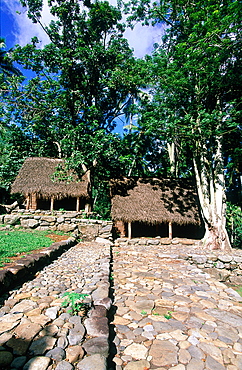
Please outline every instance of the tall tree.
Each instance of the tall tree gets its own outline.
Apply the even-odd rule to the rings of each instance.
[[[236,132],[240,133],[241,101],[241,43],[242,39],[241,18],[242,5],[240,1],[212,0],[191,2],[183,0],[179,1],[174,0],[166,1],[161,0],[159,3],[141,2],[129,4],[133,12],[132,18],[165,23],[167,28],[162,43],[157,49],[152,60],[153,64],[154,98],[153,104],[158,108],[153,116],[154,125],[151,130],[158,130],[164,134],[168,142],[173,145],[177,142],[180,149],[189,150],[192,160],[203,217],[206,229],[205,242],[208,247],[226,249],[230,246],[225,226],[226,199],[225,194],[225,165],[224,160],[225,150],[229,135]],[[232,151],[236,148],[230,147]]]
[[[20,86],[12,86],[11,95],[7,96],[6,107],[11,118],[16,123],[39,143],[39,154],[67,158],[69,164],[81,173],[86,172],[92,173],[95,167],[103,167],[102,161],[109,161],[108,151],[112,152],[117,140],[112,131],[115,126],[115,119],[122,113],[130,95],[136,93],[139,83],[138,66],[127,41],[123,36],[124,28],[121,22],[121,12],[106,1],[96,1],[92,3],[88,1],[68,0],[49,0],[49,6],[53,19],[47,27],[41,23],[41,12],[43,1],[29,0],[25,1],[21,0],[21,4],[28,9],[28,15],[35,23],[39,22],[51,41],[41,49],[37,38],[33,38],[31,43],[23,47],[16,47],[13,55],[15,60],[24,68],[29,69],[34,73],[34,77]]]

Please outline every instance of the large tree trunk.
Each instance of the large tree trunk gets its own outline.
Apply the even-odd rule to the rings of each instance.
[[[221,147],[221,137],[216,137],[216,150],[213,161],[209,163],[207,156],[207,148],[204,147],[200,152],[200,156],[195,156],[193,160],[199,199],[201,207],[203,219],[205,224],[205,233],[204,240],[205,246],[209,249],[219,249],[225,251],[230,251],[231,247],[228,235],[225,227],[226,221],[226,210],[225,183],[223,171],[223,161]]]
[[[169,158],[170,166],[170,170],[171,176],[177,177],[176,165],[175,150],[175,143],[173,142],[171,143],[167,142],[167,147]]]

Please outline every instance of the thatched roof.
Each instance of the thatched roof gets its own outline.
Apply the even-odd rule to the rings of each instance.
[[[49,198],[53,195],[55,199],[62,199],[66,197],[89,197],[88,192],[88,186],[87,175],[83,176],[82,180],[78,180],[77,175],[70,173],[72,179],[60,181],[59,179],[53,180],[53,175],[55,172],[58,165],[64,168],[64,160],[40,157],[30,157],[25,160],[11,188],[11,193],[19,193],[27,197],[29,194],[36,193],[38,197]]]
[[[153,224],[172,222],[180,225],[185,224],[200,224],[200,218],[199,211],[195,189],[188,181],[176,179],[165,179],[149,178],[145,179],[137,178],[124,178],[111,181],[111,191],[112,205],[111,212],[113,221],[133,222],[138,221]]]

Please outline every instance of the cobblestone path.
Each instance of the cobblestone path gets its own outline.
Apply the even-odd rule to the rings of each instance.
[[[10,369],[37,370],[70,370],[74,369],[89,370],[102,370],[106,368],[106,359],[109,349],[108,341],[109,331],[106,310],[111,304],[109,296],[110,246],[105,246],[95,243],[81,243],[71,248],[55,261],[38,273],[34,279],[24,284],[18,289],[13,290],[0,311],[0,370]],[[63,298],[63,293],[87,294],[86,301],[87,305],[93,305],[88,314],[88,318],[84,319],[80,316],[74,316],[68,312],[69,310],[62,307],[62,303],[68,296]]]
[[[115,313],[113,323],[115,327],[116,334],[112,351],[115,354],[113,360],[116,365],[116,370],[145,370],[150,369],[163,370],[167,369],[178,370],[235,370],[242,369],[242,299],[234,290],[215,280],[201,270],[185,261],[177,259],[168,248],[167,253],[162,249],[150,246],[135,246],[130,245],[113,248],[113,281]]]

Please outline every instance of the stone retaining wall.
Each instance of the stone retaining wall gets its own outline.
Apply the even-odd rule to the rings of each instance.
[[[20,226],[27,229],[47,230],[56,231],[71,232],[81,234],[81,238],[85,240],[92,240],[97,237],[99,237],[112,240],[112,221],[108,221],[92,219],[86,219],[82,212],[65,212],[57,211],[51,212],[38,210],[36,211],[23,211],[13,212],[10,214],[0,215],[0,228],[4,223],[5,228],[13,226],[17,227]]]
[[[59,242],[53,243],[51,246],[39,251],[39,252],[28,255],[24,258],[19,258],[21,259],[15,261],[14,266],[10,267],[0,270],[0,296],[11,288],[23,282],[28,280],[39,270],[54,260],[63,253],[63,252],[76,244],[76,239],[73,237],[68,238],[70,239]]]
[[[211,254],[206,255],[194,254],[188,255],[186,259],[192,264],[196,264],[198,268],[204,269],[203,271],[207,272],[213,276],[217,279],[222,282],[228,282],[238,285],[242,284],[242,255],[240,251],[235,252],[235,254]]]
[[[201,240],[183,239],[175,238],[171,240],[167,238],[136,238],[134,239],[120,238],[115,240],[115,246],[124,245],[137,245],[137,249],[143,245],[150,245],[150,247],[154,246],[154,253],[158,253],[159,257],[165,257],[187,260],[189,263],[194,264],[199,268],[211,275],[221,282],[226,282],[237,285],[242,285],[242,250],[236,249],[232,249],[231,253],[223,253],[220,251],[209,251],[203,248]]]

